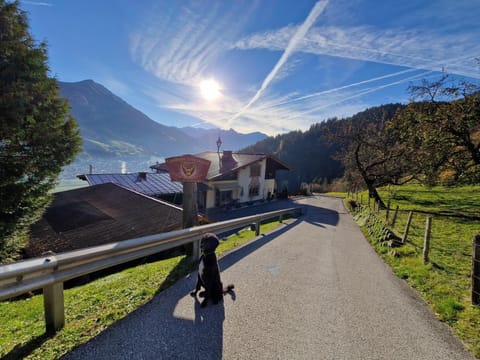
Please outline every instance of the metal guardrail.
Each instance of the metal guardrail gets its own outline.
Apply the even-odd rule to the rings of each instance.
[[[199,259],[199,243],[202,236],[209,232],[220,233],[236,229],[256,223],[256,234],[259,234],[261,222],[272,218],[279,217],[281,222],[283,217],[288,214],[301,212],[301,208],[297,207],[260,214],[191,228],[137,238],[53,255],[26,260],[0,266],[0,300],[4,300],[35,290],[43,288],[46,327],[48,333],[54,332],[63,327],[65,322],[63,285],[65,281],[166,250],[190,243],[194,244],[193,260]]]

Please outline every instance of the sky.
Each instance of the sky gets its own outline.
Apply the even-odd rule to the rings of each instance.
[[[152,119],[164,125],[180,127],[185,126],[231,128],[243,133],[259,131],[271,136],[295,130],[308,130],[311,125],[333,117],[344,118],[373,106],[396,102],[406,103],[411,99],[407,88],[423,79],[436,80],[445,72],[452,79],[465,79],[478,84],[480,77],[480,0],[318,0],[224,0],[214,1],[192,0],[20,0],[20,6],[27,14],[34,39],[47,42],[51,75],[62,81],[73,82],[91,79],[101,84]]]

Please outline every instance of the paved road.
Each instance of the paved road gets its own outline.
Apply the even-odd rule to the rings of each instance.
[[[152,301],[106,330],[96,338],[67,355],[67,359],[322,359],[436,359],[473,359],[464,349],[461,343],[453,337],[445,325],[437,321],[422,300],[403,282],[395,277],[386,265],[378,258],[338,199],[316,197],[299,200],[308,210],[306,215],[275,233],[267,235],[232,252],[220,260],[223,282],[236,284],[235,295],[227,296],[223,304],[203,309],[188,295],[195,283],[195,274],[183,279],[173,286],[155,297]]]

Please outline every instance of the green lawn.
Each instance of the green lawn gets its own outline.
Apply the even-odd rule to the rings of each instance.
[[[390,198],[392,208],[400,207],[399,215],[393,230],[399,236],[403,235],[409,211],[414,212],[406,245],[398,248],[385,247],[369,239],[377,251],[393,269],[397,275],[413,286],[430,305],[440,320],[449,324],[457,335],[477,357],[480,357],[480,306],[471,306],[471,286],[472,244],[474,235],[480,234],[480,186],[469,186],[448,188],[440,187],[427,188],[420,185],[408,185],[406,186],[381,189],[380,194],[386,203]],[[432,217],[430,262],[424,265],[422,259],[424,236],[427,216]],[[363,200],[363,204],[367,203],[367,193],[361,193],[357,198]],[[380,211],[379,217],[386,221],[386,211]],[[390,221],[393,215],[390,211]]]
[[[50,337],[45,334],[45,326],[43,308],[43,295],[38,295],[27,299],[10,302],[0,302],[0,317],[2,323],[0,327],[0,358],[5,359],[17,359],[21,358],[36,359],[57,359],[79,345],[89,340],[106,328],[147,302],[157,293],[172,285],[179,279],[194,270],[190,258],[180,256],[171,259],[140,265],[69,290],[65,290],[65,305],[66,323],[64,328],[55,335]],[[217,249],[217,254],[221,255],[234,248],[255,238],[255,231],[245,230],[237,234],[223,240]],[[266,233],[279,226],[279,222],[272,222],[261,226],[261,232]]]

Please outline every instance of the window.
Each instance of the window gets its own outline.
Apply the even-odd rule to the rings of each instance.
[[[251,197],[260,195],[259,194],[259,186],[257,185],[250,185],[249,188],[249,196]]]
[[[259,177],[252,177],[249,186],[249,196],[251,197],[258,196],[260,192],[260,184]]]
[[[256,163],[251,165],[250,166],[250,177],[259,177],[261,174],[261,165],[260,163]]]

